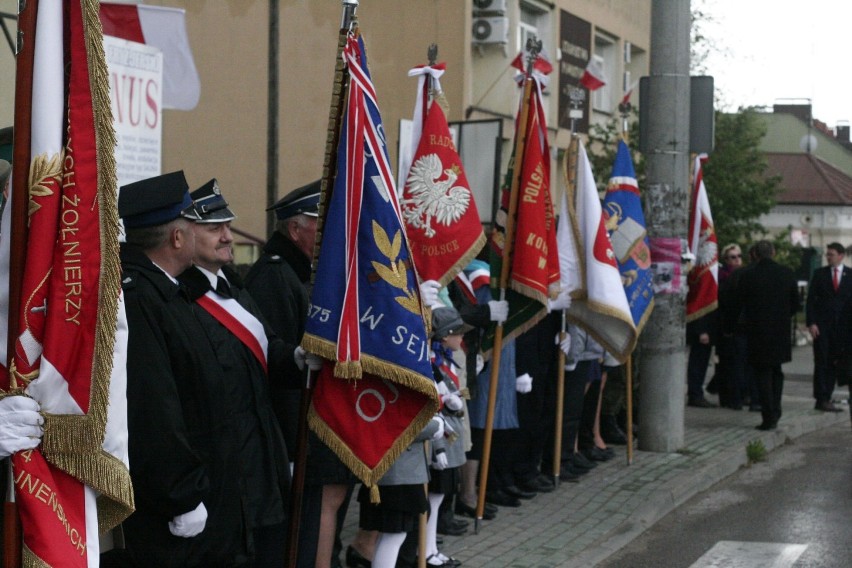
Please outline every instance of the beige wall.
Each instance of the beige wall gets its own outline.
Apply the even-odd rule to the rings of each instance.
[[[183,168],[192,187],[197,187],[216,176],[238,216],[235,226],[265,239],[266,235],[267,123],[267,76],[268,0],[147,0],[148,4],[185,8],[188,34],[201,82],[201,99],[194,111],[163,111],[163,172]],[[412,66],[426,62],[426,49],[432,42],[439,44],[439,60],[447,62],[448,70],[441,80],[450,106],[450,121],[514,115],[518,97],[509,64],[516,54],[519,0],[508,0],[509,45],[471,46],[472,0],[363,0],[357,12],[381,109],[393,166],[396,162],[399,119],[412,117],[416,80],[406,76]],[[340,0],[280,0],[279,184],[278,197],[321,176],[341,8]],[[632,63],[636,77],[647,72],[650,30],[650,0],[559,0],[537,4],[551,10],[548,53],[556,58],[560,8],[590,21],[621,41],[629,40],[645,54]],[[11,122],[12,72],[7,70],[12,57],[0,48],[0,125]],[[558,102],[554,77],[553,94],[546,99],[553,148],[567,147],[567,132],[554,129]],[[513,133],[512,119],[503,121],[506,151]],[[14,12],[18,0],[0,0],[1,9]],[[466,111],[475,106],[486,110],[467,115]],[[609,119],[596,113],[592,121]]]
[[[15,62],[14,56],[9,48],[4,35],[0,32],[0,128],[11,126],[13,122],[14,106]],[[0,0],[0,12],[16,14],[18,4],[17,0]],[[16,24],[14,21],[6,20],[7,27],[14,37]]]

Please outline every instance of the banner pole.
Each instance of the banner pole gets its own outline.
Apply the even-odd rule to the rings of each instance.
[[[516,135],[508,209],[502,258],[501,272],[499,281],[500,301],[505,301],[512,254],[519,187],[522,170],[518,165],[523,163],[529,110],[533,86],[531,75],[533,63],[541,46],[539,41],[537,51],[532,37],[527,43],[527,48],[531,53],[524,84],[524,91]],[[479,522],[483,517],[484,513],[488,471],[490,464],[490,453],[493,434],[493,424],[503,337],[503,322],[496,324],[494,342],[492,351],[488,402],[480,471],[480,479],[474,532],[478,534]]]
[[[567,338],[567,316],[566,311],[562,309],[560,335],[560,341],[557,376],[557,397],[556,420],[554,434],[554,457],[553,470],[554,484],[558,486],[561,472],[562,428],[564,417],[565,365],[566,356],[561,347],[561,343]],[[567,167],[566,176],[566,198],[575,194],[577,163],[579,155],[579,144],[577,136],[572,131],[572,136],[568,151],[564,158],[564,163]]]
[[[336,175],[336,156],[349,76],[345,70],[342,56],[350,31],[357,26],[356,10],[359,0],[342,0],[343,12],[338,39],[338,46],[327,133],[326,149],[324,159],[318,215],[317,231],[311,263],[311,287],[314,281],[317,262],[331,189]],[[304,488],[308,442],[308,417],[313,389],[313,373],[306,367],[306,380],[301,395],[298,422],[297,443],[291,491],[290,512],[288,531],[288,560],[286,566],[297,566],[298,546],[302,500]]]
[[[560,345],[558,348],[558,361],[556,399],[556,416],[554,430],[554,436],[553,465],[552,472],[554,485],[559,486],[561,470],[562,434],[564,407],[565,375],[565,367],[566,357],[561,347],[561,343],[565,340],[566,334],[566,318],[565,311],[562,310],[561,318],[560,339]]]
[[[633,367],[632,362],[632,353],[628,357],[626,363],[626,427],[627,449],[627,465],[631,465],[633,461],[633,401],[632,397],[633,387],[632,380],[633,382],[632,371]]]
[[[39,0],[19,4],[21,8],[18,14],[18,51],[16,57],[15,102],[13,142],[12,175],[10,193],[12,197],[10,247],[7,361],[3,362],[9,370],[9,381],[10,391],[18,388],[16,377],[11,367],[19,325],[20,315],[18,308],[22,302],[23,273],[26,260],[26,250],[28,210],[28,187],[31,147],[32,87],[34,63],[35,33]],[[13,470],[10,459],[9,466],[9,486],[4,507],[4,566],[17,567],[21,565],[22,531],[14,493]]]

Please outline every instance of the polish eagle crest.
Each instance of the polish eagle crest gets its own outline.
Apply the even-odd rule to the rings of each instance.
[[[468,209],[471,197],[469,188],[459,185],[454,185],[458,178],[460,169],[457,164],[445,169],[437,154],[426,154],[418,159],[412,166],[407,180],[408,196],[400,201],[403,215],[407,223],[414,228],[423,229],[426,237],[434,237],[436,233],[432,226],[433,222],[449,226],[459,220]],[[438,179],[446,175],[445,180]]]

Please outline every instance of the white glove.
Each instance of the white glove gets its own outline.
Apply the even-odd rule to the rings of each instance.
[[[307,352],[299,345],[294,351],[294,361],[300,371],[304,370],[306,365],[312,371],[317,371],[321,370],[323,363],[322,358],[312,353]]]
[[[440,449],[435,452],[433,459],[432,464],[433,469],[440,470],[445,470],[448,466],[448,461],[445,449]]]
[[[477,354],[476,357],[476,373],[477,375],[482,372],[485,366],[485,363],[484,358],[481,354]]]
[[[194,537],[204,530],[208,514],[206,508],[202,501],[193,511],[175,516],[173,520],[169,522],[169,530],[174,536],[186,538]]]
[[[571,305],[572,299],[569,293],[566,291],[561,293],[554,299],[548,299],[548,313],[555,310],[561,310],[568,309]]]
[[[433,280],[428,280],[420,283],[420,292],[423,303],[429,307],[433,307],[437,305],[441,305],[438,300],[438,295],[442,285],[438,282]]]
[[[557,334],[556,338],[556,342],[560,347],[563,353],[567,356],[570,354],[571,342],[571,338],[570,334],[566,333],[564,339],[561,339],[560,336],[562,334]]]
[[[492,301],[487,302],[490,310],[490,320],[499,323],[505,322],[508,316],[509,306],[507,301]]]
[[[463,402],[461,398],[458,394],[453,393],[449,393],[442,396],[442,401],[445,407],[451,411],[456,412],[462,410],[463,406]]]
[[[532,383],[533,379],[528,373],[524,373],[524,374],[516,378],[516,390],[518,393],[525,394],[531,392],[532,388]]]
[[[5,458],[17,452],[35,448],[39,443],[43,433],[44,418],[39,412],[41,407],[35,400],[25,396],[15,395],[0,399],[0,458]]]
[[[438,428],[434,434],[433,432],[432,439],[435,440],[440,440],[444,437],[445,431],[445,423],[443,419],[437,416],[436,416],[431,419],[438,423]]]

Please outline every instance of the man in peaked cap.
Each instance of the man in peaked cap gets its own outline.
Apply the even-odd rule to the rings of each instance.
[[[289,462],[285,445],[271,402],[269,384],[277,385],[287,380],[286,367],[294,355],[285,352],[286,346],[264,322],[262,315],[236,273],[228,264],[233,260],[231,222],[235,216],[221,192],[218,182],[214,179],[190,194],[200,217],[194,226],[196,246],[193,266],[182,273],[178,278],[188,291],[193,310],[216,350],[217,361],[230,380],[221,395],[231,401],[240,440],[239,457],[245,468],[240,485],[254,547],[253,566],[285,566],[285,520],[290,482]],[[291,388],[298,388],[299,384],[294,375]]]
[[[320,185],[319,180],[292,191],[268,209],[275,212],[277,221],[275,232],[264,247],[263,253],[246,276],[246,286],[275,333],[282,338],[294,357],[289,373],[300,380],[304,377],[305,353],[299,346],[303,335],[308,311],[311,264],[316,236]],[[311,432],[299,538],[298,567],[332,566],[334,541],[346,509],[347,496],[354,485],[354,477],[330,449]],[[273,401],[288,447],[294,448],[297,438],[300,391],[276,387],[273,382]]]
[[[202,218],[192,202],[183,172],[173,172],[124,186],[120,190],[118,208],[126,229],[126,242],[121,245],[122,282],[128,325],[127,392],[130,473],[133,482],[136,510],[123,524],[126,549],[106,552],[103,566],[217,566],[237,564],[248,558],[250,552],[240,490],[242,465],[238,449],[240,441],[232,401],[224,396],[231,382],[217,363],[217,355],[192,310],[185,291],[175,277],[191,266],[195,250],[194,223]]]

